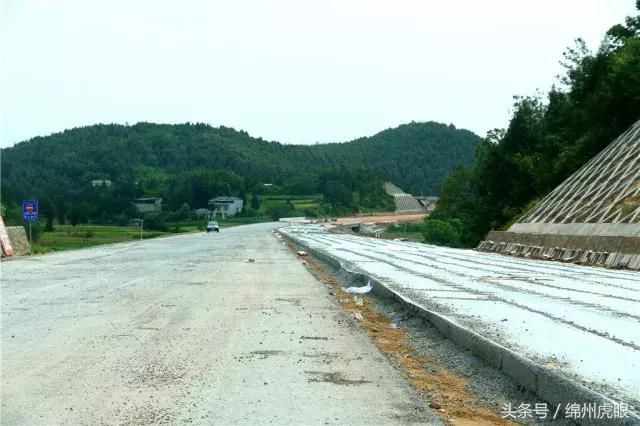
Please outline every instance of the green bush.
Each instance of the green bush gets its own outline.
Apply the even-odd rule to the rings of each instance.
[[[266,211],[267,215],[274,221],[278,221],[281,217],[291,217],[300,216],[300,212],[297,212],[292,206],[289,202],[288,204],[283,204],[271,207]]]
[[[304,215],[305,217],[314,218],[318,217],[318,213],[316,210],[312,209],[305,209],[304,211]]]
[[[31,228],[31,235],[32,243],[38,241],[40,237],[42,232],[42,228],[38,222],[33,222]],[[27,237],[28,239],[29,237],[29,223],[24,221],[23,226],[24,227]]]
[[[142,236],[143,239],[149,239],[158,237],[163,235],[163,233],[161,232],[144,232]]]
[[[462,222],[457,219],[448,219],[444,220],[436,219],[427,219],[423,225],[424,229],[423,234],[427,243],[456,247],[461,246],[461,236]]]
[[[147,229],[159,231],[167,231],[168,227],[166,221],[166,213],[161,213],[159,214],[149,215],[145,217],[143,225],[144,229]]]

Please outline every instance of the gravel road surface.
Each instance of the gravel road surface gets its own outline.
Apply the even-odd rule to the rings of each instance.
[[[552,368],[558,369],[577,380],[617,400],[640,408],[640,273],[510,257],[489,253],[439,247],[416,243],[382,240],[346,234],[327,233],[321,225],[283,227],[281,232],[294,236],[310,247],[321,250],[342,261],[350,268],[362,270],[382,281],[391,288],[427,309],[440,313],[484,336]]]
[[[298,259],[271,233],[271,223],[224,229],[218,234],[200,233],[1,262],[2,424],[143,424],[156,423],[219,424],[240,423],[353,424],[430,423],[439,422],[328,293],[326,287],[312,277]]]

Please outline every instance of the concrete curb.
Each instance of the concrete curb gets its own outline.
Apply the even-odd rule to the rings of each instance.
[[[374,294],[401,303],[406,309],[435,326],[438,331],[461,347],[507,375],[517,384],[534,393],[544,401],[553,405],[552,410],[560,403],[562,407],[559,419],[564,419],[563,405],[568,403],[587,404],[617,404],[614,400],[575,381],[556,370],[551,369],[522,356],[503,346],[459,324],[447,317],[424,308],[386,286],[385,283],[359,270],[349,268],[337,259],[322,250],[312,248],[297,238],[284,234],[290,240],[318,259],[349,274],[357,280],[364,282],[371,279]],[[596,420],[581,419],[578,424],[607,424],[640,425],[640,414],[634,412],[624,419]]]

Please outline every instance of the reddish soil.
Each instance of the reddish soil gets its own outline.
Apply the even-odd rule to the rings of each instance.
[[[357,296],[362,299],[362,305],[357,304],[354,295],[346,293],[335,279],[309,257],[304,256],[308,268],[314,275],[332,288],[332,293],[343,309],[357,319],[362,318],[358,322],[371,338],[380,351],[389,357],[397,368],[409,381],[412,387],[418,391],[425,401],[448,425],[508,425],[512,423],[502,418],[500,414],[477,404],[478,399],[467,389],[468,379],[457,374],[428,358],[417,354],[415,349],[408,341],[405,330],[392,325],[390,319],[376,311],[372,300],[366,296]]]
[[[380,224],[378,223],[399,222],[418,222],[423,220],[427,215],[426,213],[413,213],[399,214],[390,213],[382,215],[362,216],[354,216],[338,218],[337,223],[360,221],[363,223],[373,223]]]

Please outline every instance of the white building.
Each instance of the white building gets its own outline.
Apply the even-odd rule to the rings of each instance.
[[[220,196],[209,200],[208,204],[213,211],[220,213],[226,216],[233,216],[242,211],[243,205],[243,200],[239,198],[235,197],[228,197]]]

